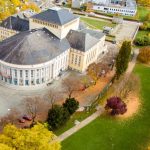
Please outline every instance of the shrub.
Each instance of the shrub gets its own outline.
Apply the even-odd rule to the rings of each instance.
[[[63,102],[63,107],[67,109],[71,116],[76,110],[77,110],[79,106],[79,102],[74,99],[76,98],[67,98],[65,102],[64,104]]]
[[[47,121],[51,130],[56,129],[62,125],[65,124],[68,119],[69,119],[70,115],[68,111],[68,110],[63,107],[59,105],[55,105],[49,110],[48,114],[48,118]]]
[[[146,36],[140,37],[135,39],[135,44],[136,44],[140,46],[145,46],[150,45],[150,36],[148,35],[144,35]]]
[[[108,99],[107,98],[107,103],[105,107],[106,110],[111,110],[111,115],[116,115],[123,114],[127,111],[126,104],[120,99],[122,98],[116,97],[112,97]]]
[[[138,60],[143,63],[150,63],[150,46],[148,47],[141,48],[138,56]]]

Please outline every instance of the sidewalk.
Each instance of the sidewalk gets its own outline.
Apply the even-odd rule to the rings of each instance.
[[[100,108],[100,109],[90,116],[81,122],[77,125],[68,130],[59,136],[54,140],[56,140],[60,141],[60,142],[64,140],[79,130],[84,127],[88,124],[94,120],[103,113],[104,109],[105,108]]]

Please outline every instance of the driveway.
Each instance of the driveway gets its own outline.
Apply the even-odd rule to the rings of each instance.
[[[117,30],[115,34],[116,36],[116,41],[119,43],[125,40],[135,40],[133,39],[136,33],[137,28],[139,27],[139,23],[128,21],[124,21],[123,24],[121,24],[118,30]]]

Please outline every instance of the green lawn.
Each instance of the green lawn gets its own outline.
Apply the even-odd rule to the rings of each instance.
[[[141,21],[145,21],[147,16],[150,11],[149,8],[150,10],[150,8],[142,7],[144,6],[139,6],[138,8],[139,20]]]
[[[81,21],[85,22],[90,28],[93,28],[103,30],[104,25],[105,26],[114,27],[117,25],[112,23],[111,22],[98,20],[99,19],[94,19],[82,17],[80,17]]]
[[[137,115],[133,118],[129,119],[125,121],[120,121],[114,118],[106,117],[107,116],[102,116],[98,118],[88,125],[70,137],[64,141],[62,143],[62,150],[144,150],[150,143],[150,93],[149,95],[150,89],[150,67],[147,67],[143,65],[138,64],[135,69],[134,72],[136,74],[140,77],[141,81],[141,94],[140,92],[141,97],[142,105],[138,115]]]
[[[143,31],[139,30],[136,36],[136,38],[141,37],[142,39],[142,37],[147,35],[149,33],[148,29],[147,31],[141,30]]]
[[[85,119],[93,113],[96,111],[94,110],[89,111],[91,112],[82,111],[84,112],[77,112],[71,116],[71,117],[65,125],[58,129],[53,132],[57,135],[59,135],[63,133],[68,130],[74,126],[74,121],[76,120],[81,121]]]

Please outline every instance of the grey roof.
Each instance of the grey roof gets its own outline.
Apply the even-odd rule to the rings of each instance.
[[[91,30],[89,29],[84,29],[86,30],[78,31],[72,30],[68,33],[67,38],[69,42],[71,47],[73,48],[84,52],[89,50],[91,48],[96,44],[99,42],[100,38],[104,36],[104,34],[100,32]]]
[[[54,58],[59,55],[66,50],[70,48],[70,46],[66,38],[65,38],[61,40],[58,38],[45,28],[41,28],[43,29],[34,29],[30,31],[27,31],[21,32],[1,42],[0,43],[0,60],[2,60],[9,63],[23,65],[30,65],[43,63],[48,61]]]
[[[18,31],[25,31],[29,30],[29,21],[25,19],[23,19],[17,16],[11,16],[9,17],[2,22],[1,25],[1,26],[6,28],[11,29]]]
[[[88,34],[89,34],[94,37],[98,39],[100,39],[106,34],[101,31],[94,30],[88,29],[87,28],[81,31],[82,32]]]
[[[80,21],[79,23],[79,27],[78,30],[82,30],[87,28],[87,25],[83,22]]]
[[[44,21],[52,23],[52,24],[63,25],[77,18],[78,18],[80,17],[76,16],[70,12],[68,11],[70,10],[64,9],[49,9],[47,10],[42,12],[38,14],[32,16],[31,18],[33,18]]]

